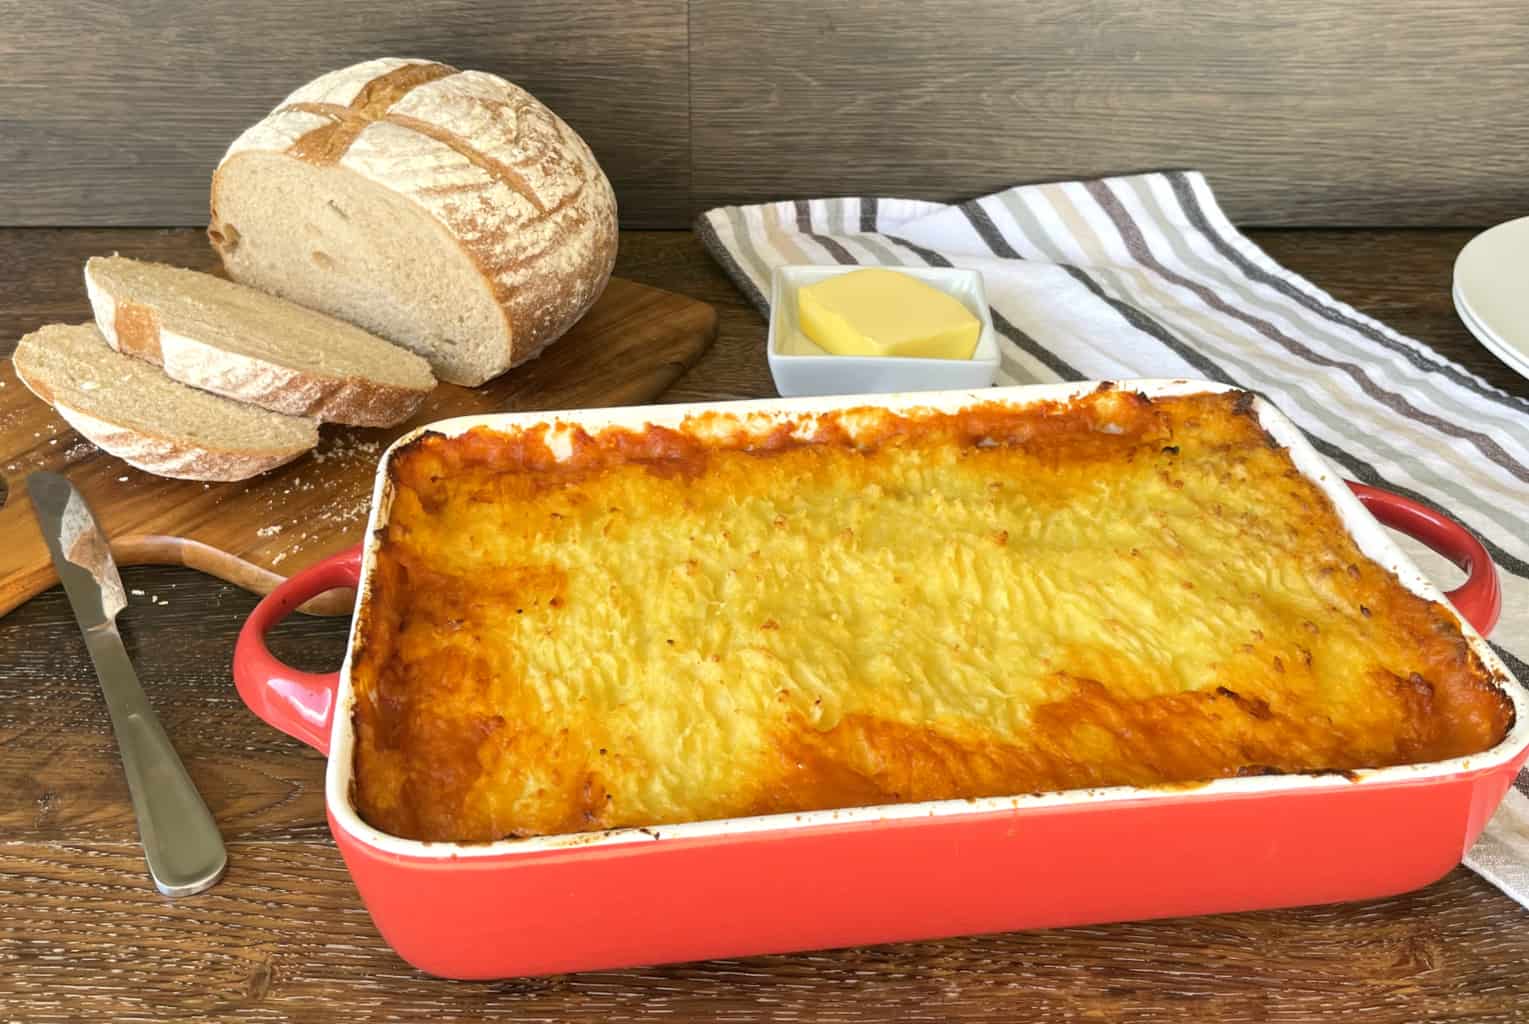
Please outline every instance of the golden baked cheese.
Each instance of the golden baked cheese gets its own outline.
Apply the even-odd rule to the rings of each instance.
[[[392,501],[365,596],[353,666],[356,804],[365,821],[404,838],[474,841],[825,808],[1104,786],[1181,783],[1251,772],[1337,770],[1427,761],[1485,750],[1506,735],[1512,705],[1471,651],[1448,609],[1417,597],[1354,546],[1331,504],[1259,427],[1242,393],[1155,399],[1106,389],[1066,403],[980,406],[955,413],[854,410],[757,435],[717,413],[684,429],[572,431],[572,452],[557,453],[547,429],[423,436],[391,457]]]

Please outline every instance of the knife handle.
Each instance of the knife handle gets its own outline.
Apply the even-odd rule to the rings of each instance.
[[[216,824],[148,701],[116,629],[112,625],[87,634],[87,644],[99,677],[119,748],[146,859],[152,877],[158,889],[167,896],[183,896],[202,892],[217,882],[226,867],[226,851]]]

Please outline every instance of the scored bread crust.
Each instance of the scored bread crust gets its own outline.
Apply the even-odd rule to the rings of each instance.
[[[135,467],[159,476],[200,481],[223,482],[244,480],[294,460],[316,446],[318,439],[316,427],[309,442],[295,446],[279,445],[266,448],[225,449],[196,443],[170,435],[168,423],[165,432],[156,432],[109,421],[76,408],[43,377],[33,373],[23,347],[19,347],[11,365],[18,379],[37,397],[49,405],[79,434],[95,445]]]
[[[601,294],[614,266],[617,241],[616,201],[610,184],[587,145],[564,121],[524,90],[495,75],[416,59],[382,58],[328,73],[294,91],[268,116],[242,134],[227,150],[212,180],[210,237],[233,279],[240,280],[238,225],[226,225],[218,216],[226,168],[245,154],[265,153],[344,170],[409,201],[442,226],[483,277],[504,317],[504,350],[495,361],[467,377],[435,370],[444,380],[475,385],[539,354],[578,320]],[[393,338],[427,357],[431,352],[415,339]]]
[[[389,426],[405,421],[420,405],[431,391],[384,384],[368,378],[314,373],[221,348],[217,345],[165,329],[157,309],[146,304],[120,301],[107,284],[92,273],[92,259],[85,264],[85,284],[97,326],[112,349],[157,364],[174,380],[227,397],[288,415],[358,426]]]

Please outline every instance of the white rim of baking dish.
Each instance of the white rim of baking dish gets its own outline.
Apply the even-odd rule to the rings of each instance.
[[[1014,404],[1069,400],[1107,386],[1152,397],[1245,390],[1212,382],[1186,379],[1139,379],[879,395],[832,396],[546,412],[490,414],[452,418],[418,428],[395,441],[379,461],[358,589],[358,603],[342,668],[326,774],[326,803],[337,826],[376,851],[407,858],[450,859],[496,857],[821,827],[1059,807],[1243,797],[1265,794],[1344,789],[1357,785],[1421,783],[1466,772],[1491,770],[1512,760],[1529,742],[1529,695],[1475,629],[1461,617],[1347,487],[1343,479],[1284,414],[1256,393],[1252,408],[1261,426],[1289,452],[1297,468],[1332,500],[1351,536],[1367,556],[1395,574],[1410,591],[1449,607],[1472,648],[1512,702],[1515,721],[1501,743],[1479,754],[1446,760],[1338,773],[1289,774],[1224,778],[1185,787],[1104,787],[996,797],[868,806],[551,835],[477,843],[431,842],[401,838],[374,828],[361,819],[351,800],[354,737],[350,672],[360,608],[375,559],[377,532],[391,509],[386,475],[393,453],[427,432],[453,437],[474,428],[515,429],[551,422],[588,427],[660,425],[674,427],[698,413],[720,413],[733,418],[764,417],[760,422],[857,407],[951,411],[992,401]]]

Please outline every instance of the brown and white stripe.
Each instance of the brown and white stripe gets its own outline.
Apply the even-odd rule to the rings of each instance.
[[[697,226],[708,247],[763,312],[772,267],[787,263],[954,265],[981,270],[1004,353],[1000,384],[1129,377],[1196,377],[1235,384],[1265,394],[1289,415],[1344,474],[1445,508],[1481,536],[1503,574],[1505,609],[1494,642],[1516,674],[1529,678],[1529,401],[1500,391],[1435,352],[1338,301],[1277,264],[1232,226],[1198,172],[1168,172],[1097,180],[1022,186],[953,206],[904,199],[840,198],[714,209],[701,216]],[[1529,906],[1529,844],[1511,838],[1529,834],[1529,796],[1514,792],[1467,862]]]

